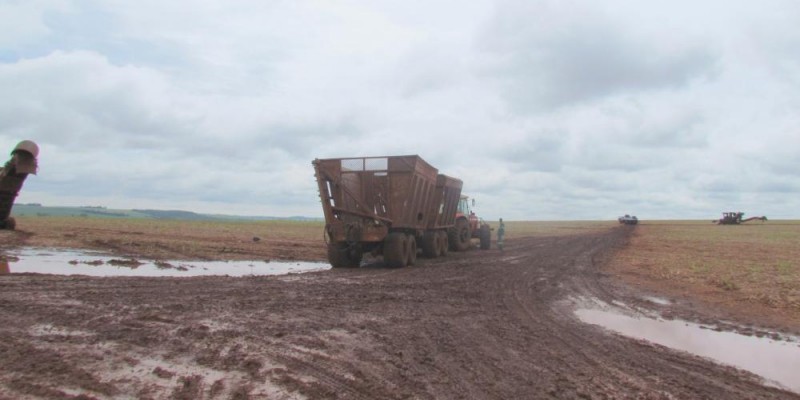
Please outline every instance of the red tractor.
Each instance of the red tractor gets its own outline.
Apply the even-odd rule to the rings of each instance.
[[[448,231],[450,248],[455,251],[462,251],[470,247],[472,237],[480,239],[480,249],[485,250],[490,248],[491,238],[491,227],[471,210],[471,206],[475,205],[474,199],[470,200],[467,196],[462,195],[459,200],[455,225]]]

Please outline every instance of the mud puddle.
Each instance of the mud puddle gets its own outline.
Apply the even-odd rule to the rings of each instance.
[[[217,275],[240,276],[263,275],[275,275],[323,270],[331,268],[327,263],[294,261],[184,261],[144,260],[116,257],[103,253],[86,251],[59,249],[24,248],[0,254],[0,274],[27,273],[36,273],[62,275],[79,275],[98,276],[183,277]]]
[[[673,303],[669,300],[661,297],[651,296],[644,296],[643,299],[652,303],[660,305],[665,306],[671,305]]]
[[[797,375],[800,370],[800,338],[792,337],[787,341],[764,337],[748,336],[731,332],[717,331],[715,328],[679,320],[666,320],[643,317],[631,316],[615,311],[583,308],[575,311],[576,316],[583,322],[600,326],[626,336],[647,341],[707,358],[723,364],[731,365],[758,375],[765,379],[765,383],[800,393],[800,380]]]

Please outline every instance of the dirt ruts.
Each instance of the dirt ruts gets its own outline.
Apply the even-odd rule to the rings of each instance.
[[[594,298],[610,303],[630,294],[601,268],[605,259],[626,242],[629,230],[621,227],[603,233],[541,238],[521,238],[507,241],[505,250],[455,252],[444,258],[420,260],[417,267],[387,269],[378,262],[359,268],[270,277],[98,278],[76,276],[0,275],[0,398],[141,398],[408,399],[644,398],[800,398],[796,394],[765,386],[753,375],[680,352],[615,335],[577,321],[571,309],[583,299]]]

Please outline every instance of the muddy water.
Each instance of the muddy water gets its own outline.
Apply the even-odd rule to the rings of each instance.
[[[27,273],[36,273],[66,275],[111,276],[146,276],[151,277],[166,276],[181,277],[215,275],[241,276],[258,275],[273,275],[322,270],[331,268],[327,263],[294,261],[290,262],[264,261],[168,261],[138,260],[111,256],[107,254],[74,250],[31,248],[24,248],[16,250],[0,253],[0,274]]]
[[[644,299],[653,303],[666,306],[671,304],[671,301],[667,299],[659,297],[653,296],[645,296]]]
[[[800,349],[799,338],[791,338],[792,342],[780,341],[752,336],[746,336],[730,332],[721,332],[693,323],[677,320],[663,320],[644,317],[635,317],[607,310],[589,309],[579,309],[575,313],[580,320],[587,323],[601,326],[612,331],[631,337],[648,341],[708,358],[720,363],[731,365],[754,373],[766,379],[766,383],[800,393]]]

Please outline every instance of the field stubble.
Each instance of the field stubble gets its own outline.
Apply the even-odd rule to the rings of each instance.
[[[287,221],[191,221],[144,219],[121,219],[66,217],[19,217],[17,232],[0,231],[0,243],[11,246],[24,246],[89,249],[111,251],[117,255],[153,259],[214,260],[262,260],[267,259],[320,261],[325,259],[325,250],[322,239],[323,222]]]
[[[743,315],[771,326],[798,329],[800,325],[800,227],[800,221],[771,221],[764,223],[756,222],[739,225],[715,225],[705,221],[664,221],[642,223],[636,227],[628,246],[615,256],[607,269],[631,283],[642,286],[666,296],[676,296],[699,300],[731,315]]]
[[[782,221],[756,222],[735,226],[718,226],[705,221],[645,221],[631,228],[634,232],[628,245],[616,253],[606,270],[619,276],[625,281],[664,296],[701,300],[730,314],[759,319],[768,324],[800,329],[800,236],[800,221]],[[140,219],[111,219],[68,217],[18,217],[18,232],[0,231],[0,246],[29,246],[91,249],[109,251],[120,256],[151,259],[220,260],[288,260],[327,261],[322,232],[325,223],[318,221],[191,221]],[[603,231],[619,226],[616,221],[506,221],[506,238],[569,236]],[[496,238],[497,221],[488,221],[494,229],[492,239]]]

